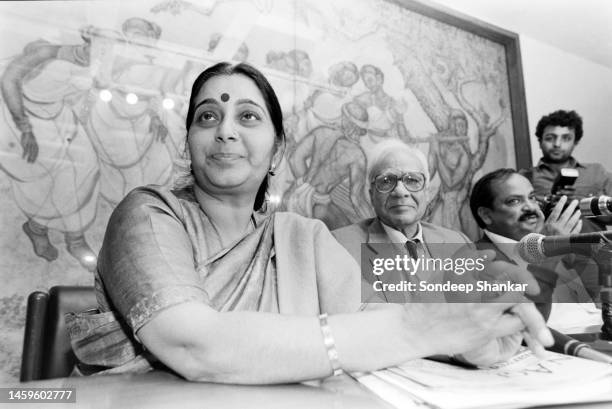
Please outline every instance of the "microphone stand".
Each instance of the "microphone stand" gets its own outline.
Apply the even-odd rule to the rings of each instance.
[[[603,324],[601,328],[601,338],[605,340],[612,340],[612,242],[606,239],[606,244],[597,251],[594,258],[597,263],[599,271],[600,296],[602,307],[602,314]]]

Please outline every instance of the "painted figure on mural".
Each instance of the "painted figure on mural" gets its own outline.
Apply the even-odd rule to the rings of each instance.
[[[469,146],[468,127],[467,118],[461,110],[452,109],[449,119],[449,129],[431,137],[428,159],[431,178],[438,174],[440,181],[439,189],[430,203],[428,213],[432,214],[441,208],[440,225],[454,227],[458,230],[462,230],[460,211],[466,200],[469,192],[466,188],[470,183],[468,179],[471,168],[471,151]]]
[[[112,204],[116,204],[133,188],[150,183],[163,185],[169,182],[173,171],[173,156],[177,155],[179,141],[170,140],[166,123],[169,116],[175,114],[173,110],[163,110],[162,105],[162,92],[161,87],[170,73],[169,69],[155,64],[149,50],[161,36],[161,29],[157,24],[141,18],[129,18],[122,24],[122,30],[125,40],[118,39],[105,45],[114,51],[112,58],[102,60],[102,69],[96,79],[96,88],[91,89],[89,113],[86,119],[85,128],[97,153],[100,164],[100,191],[102,196]],[[106,101],[99,97],[102,90],[110,93],[110,100]]]
[[[342,114],[342,106],[353,98],[350,93],[351,89],[359,80],[359,68],[351,61],[342,61],[333,65],[328,69],[329,77],[327,87],[318,87],[305,99],[301,108],[285,115],[286,119],[284,124],[288,138],[288,152],[291,152],[294,147],[300,140],[314,129],[322,125],[326,125],[334,127],[340,126]]]
[[[468,198],[475,173],[481,168],[485,160],[490,138],[494,135],[500,122],[489,128],[480,130],[478,147],[476,151],[472,152],[469,145],[468,126],[467,117],[463,111],[456,109],[452,109],[449,118],[449,129],[433,136],[430,140],[429,159],[430,173],[432,178],[438,173],[440,181],[439,188],[431,202],[428,209],[428,215],[430,219],[436,218],[437,222],[447,227],[462,231],[472,238],[480,232],[474,224],[470,215],[469,202]]]
[[[360,139],[367,133],[368,115],[364,108],[352,101],[342,106],[342,118],[340,128],[324,125],[316,128],[300,141],[288,161],[296,180],[293,187],[286,193],[287,202],[286,206],[288,210],[310,217],[314,217],[323,220],[330,229],[340,227],[352,222],[346,211],[336,204],[331,197],[331,191],[346,180],[349,187],[349,200],[358,219],[369,216],[370,208],[365,194],[366,172],[366,156],[360,145]]]
[[[357,96],[354,101],[363,107],[367,110],[369,119],[368,128],[368,138],[372,143],[376,143],[386,138],[398,138],[408,143],[411,142],[411,137],[409,132],[405,125],[403,115],[404,110],[397,101],[386,92],[383,87],[384,83],[384,74],[380,68],[370,64],[366,64],[361,67],[360,72],[361,79],[368,90]]]
[[[96,256],[85,239],[84,233],[95,219],[99,172],[96,155],[79,121],[83,106],[83,97],[91,86],[89,74],[91,37],[92,27],[81,29],[82,45],[56,45],[42,40],[31,42],[24,48],[23,53],[10,62],[2,75],[1,84],[4,119],[0,124],[3,156],[0,167],[9,176],[16,204],[28,219],[21,227],[31,242],[35,255],[51,262],[59,257],[58,249],[49,241],[49,228],[63,233],[67,251],[86,269],[92,270],[96,263]]]
[[[0,166],[10,177],[16,203],[27,219],[22,228],[32,243],[35,254],[48,261],[57,260],[59,252],[49,239],[49,228],[64,233],[67,250],[82,266],[91,271],[96,266],[96,256],[83,235],[95,219],[97,199],[100,194],[111,204],[115,204],[134,187],[150,183],[165,184],[170,181],[176,159],[182,150],[169,134],[167,125],[178,115],[173,109],[162,109],[162,92],[173,72],[167,68],[154,66],[150,48],[160,38],[161,30],[156,24],[140,18],[129,18],[122,24],[122,34],[89,26],[81,31],[84,42],[78,45],[58,45],[40,40],[28,44],[22,53],[8,64],[1,78],[5,130],[2,134],[2,149],[7,152]],[[93,59],[97,63],[96,77],[92,78],[90,67]],[[174,138],[181,138],[173,127]]]
[[[397,41],[389,42],[398,68],[403,77],[406,88],[410,90],[437,131],[430,139],[429,158],[432,177],[437,174],[439,179],[439,189],[428,209],[427,220],[449,228],[462,231],[475,241],[479,235],[478,228],[469,210],[467,199],[474,175],[483,167],[493,137],[509,116],[507,96],[503,91],[505,86],[501,75],[491,75],[491,72],[502,73],[500,58],[491,58],[488,53],[478,54],[474,59],[467,59],[461,52],[462,48],[471,50],[475,45],[466,41],[461,47],[451,47],[447,41],[436,42],[436,46],[423,49],[410,47]],[[505,164],[508,158],[502,155],[494,166]],[[422,33],[415,33],[419,40],[426,41]],[[474,131],[469,133],[469,123],[476,125]],[[472,151],[470,143],[474,138],[476,149]]]

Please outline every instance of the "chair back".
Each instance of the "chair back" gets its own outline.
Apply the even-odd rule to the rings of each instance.
[[[29,296],[28,301],[24,339],[24,345],[20,380],[23,381],[64,377],[69,376],[73,370],[77,359],[73,354],[64,318],[66,313],[78,312],[98,307],[93,287],[75,286],[55,286],[50,289],[49,293],[35,292]]]

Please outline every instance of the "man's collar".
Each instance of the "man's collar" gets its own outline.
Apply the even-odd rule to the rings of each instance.
[[[503,254],[518,265],[521,266],[525,266],[527,263],[518,255],[517,248],[516,244],[518,243],[516,240],[494,233],[486,229],[482,230],[486,236],[492,241]]]
[[[517,243],[517,241],[513,239],[494,233],[486,229],[482,230],[489,238],[494,244],[500,244]]]
[[[584,168],[586,166],[584,166],[580,163],[572,156],[568,159],[568,162],[567,167],[572,167],[577,168],[575,167],[580,167]],[[544,167],[545,168],[552,169],[551,165],[547,163],[542,159],[544,158],[540,158],[536,167],[540,168]]]
[[[394,228],[387,225],[380,220],[380,223],[386,233],[389,237],[393,243],[404,243],[409,240],[414,241],[419,241],[424,244],[423,235],[423,231],[420,221],[417,225],[417,231],[413,237],[407,238],[404,233]]]

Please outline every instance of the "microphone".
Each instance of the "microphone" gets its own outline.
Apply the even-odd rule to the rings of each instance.
[[[554,340],[553,346],[549,347],[549,350],[567,355],[575,356],[596,361],[612,364],[612,357],[605,354],[594,349],[589,345],[557,331],[551,328],[549,328]]]
[[[581,215],[585,217],[602,216],[612,216],[612,197],[603,195],[598,197],[590,197],[581,199],[579,203],[579,207],[581,212]]]
[[[598,244],[612,240],[612,231],[601,231],[591,233],[551,236],[546,236],[536,233],[529,233],[520,240],[517,246],[519,255],[528,263],[540,263],[544,261],[549,257],[571,253],[575,253],[590,256],[598,249]]]

